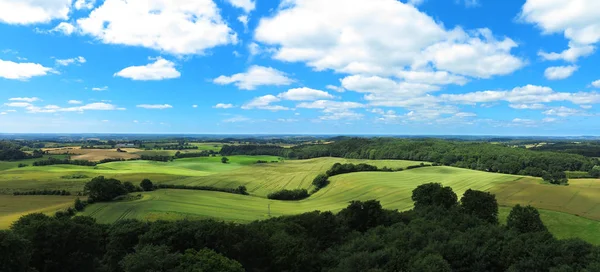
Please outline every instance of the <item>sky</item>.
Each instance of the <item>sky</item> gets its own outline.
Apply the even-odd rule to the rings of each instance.
[[[590,0],[280,0],[0,0],[0,133],[183,133],[206,134],[347,134],[448,135],[600,135],[600,55],[597,51],[600,41],[600,1]]]

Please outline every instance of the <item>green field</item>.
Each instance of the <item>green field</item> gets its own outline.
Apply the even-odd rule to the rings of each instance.
[[[385,172],[363,172],[336,176],[331,179],[331,184],[306,200],[298,201],[281,201],[271,200],[258,196],[246,196],[216,192],[180,190],[161,190],[143,194],[143,198],[137,201],[94,204],[86,209],[85,214],[92,215],[102,222],[111,222],[124,218],[135,218],[143,220],[151,220],[164,217],[173,218],[197,217],[202,218],[210,217],[239,222],[246,222],[254,220],[268,218],[268,208],[270,204],[271,216],[295,214],[316,210],[338,211],[346,206],[351,200],[364,200],[375,199],[380,200],[384,208],[404,210],[410,209],[413,203],[410,197],[413,189],[422,183],[439,182],[452,187],[457,194],[461,195],[467,189],[488,190],[498,184],[513,181],[521,177],[508,175],[494,174],[449,167],[429,167],[391,173]]]
[[[566,213],[539,209],[541,219],[553,235],[559,239],[579,238],[596,245],[600,245],[600,235],[598,235],[598,230],[600,230],[600,221],[597,221],[581,217]],[[500,223],[505,224],[511,208],[509,207],[500,207],[499,212]]]
[[[77,197],[71,196],[22,196],[0,195],[0,229],[5,229],[9,227],[12,222],[13,222],[23,215],[31,213],[41,212],[49,215],[54,213],[55,211],[65,209],[73,205],[74,199]]]

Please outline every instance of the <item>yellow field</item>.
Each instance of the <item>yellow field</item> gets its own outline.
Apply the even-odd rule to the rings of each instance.
[[[0,229],[6,229],[21,216],[31,213],[38,213],[52,214],[58,210],[62,210],[72,206],[76,196],[20,196],[0,195]]]

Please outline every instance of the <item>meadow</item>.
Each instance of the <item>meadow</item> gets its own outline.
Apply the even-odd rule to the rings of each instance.
[[[443,166],[419,168],[397,172],[359,172],[330,177],[330,184],[307,199],[299,201],[280,201],[267,199],[265,195],[276,190],[305,188],[310,190],[312,181],[316,175],[323,173],[335,163],[368,163],[379,167],[402,168],[421,163],[413,161],[393,160],[362,160],[335,158],[320,158],[304,160],[286,160],[273,156],[229,156],[230,161],[226,164],[221,163],[221,157],[206,157],[177,159],[171,162],[144,161],[140,160],[105,163],[94,166],[58,165],[17,168],[18,162],[0,162],[0,170],[0,211],[0,228],[5,228],[21,215],[33,212],[51,213],[71,205],[74,197],[54,196],[11,196],[12,192],[44,189],[55,190],[67,190],[75,194],[82,191],[84,184],[92,177],[101,175],[138,184],[143,178],[149,178],[156,184],[164,184],[234,188],[241,185],[248,187],[249,196],[217,192],[164,189],[152,192],[142,192],[139,200],[99,203],[88,206],[82,214],[92,216],[102,223],[108,223],[127,218],[146,220],[193,218],[213,218],[236,222],[248,222],[283,215],[296,214],[316,210],[337,212],[348,205],[348,201],[378,199],[386,209],[406,210],[412,208],[411,191],[422,183],[437,182],[452,187],[459,197],[469,188],[495,193],[500,205],[511,207],[516,204],[528,204],[541,209],[542,218],[559,238],[579,237],[600,245],[600,239],[594,237],[593,230],[600,226],[600,208],[594,199],[600,195],[600,181],[593,179],[583,179],[571,180],[569,186],[544,185],[539,178],[493,173]],[[501,218],[508,214],[508,208],[501,208]],[[89,178],[71,178],[72,175],[82,175]],[[257,164],[258,160],[271,162]]]

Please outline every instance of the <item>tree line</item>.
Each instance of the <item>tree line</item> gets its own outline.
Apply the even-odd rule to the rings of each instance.
[[[600,164],[597,159],[589,158],[580,155],[554,152],[542,152],[483,142],[452,141],[437,139],[407,139],[385,138],[344,138],[338,141],[328,144],[317,144],[301,145],[290,148],[284,148],[279,146],[253,145],[224,145],[221,150],[221,155],[271,155],[289,158],[304,159],[320,157],[337,157],[355,159],[395,159],[419,161],[426,161],[445,165],[484,171],[511,174],[528,175],[541,177],[548,173],[552,174],[567,171],[590,171],[594,165]]]
[[[2,140],[0,143],[0,161],[12,161],[28,159],[35,158],[39,158],[43,156],[43,151],[36,149],[30,154],[25,152],[21,150],[21,146],[12,142]]]
[[[377,200],[350,202],[348,206],[337,213],[317,211],[242,224],[208,220],[195,221],[191,220],[149,222],[126,219],[108,225],[98,224],[92,217],[78,216],[74,217],[50,216],[38,213],[23,216],[8,229],[0,231],[0,271],[36,271],[55,272],[88,271],[92,272],[185,271],[332,271],[356,272],[366,271],[600,271],[600,248],[578,239],[558,240],[552,236],[542,222],[536,209],[531,207],[515,206],[509,214],[506,225],[498,224],[498,205],[493,194],[468,189],[459,200],[453,189],[434,183],[422,185],[413,190],[414,209],[402,212],[385,210]]]

